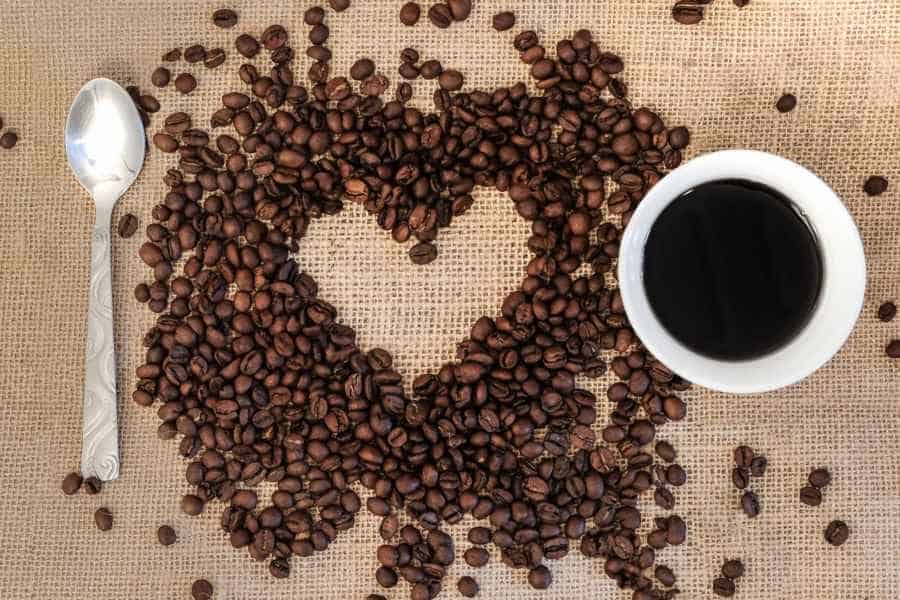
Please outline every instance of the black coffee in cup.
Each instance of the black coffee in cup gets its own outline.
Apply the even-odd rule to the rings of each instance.
[[[645,248],[643,271],[646,294],[656,316],[670,334],[695,352],[719,359],[738,360],[763,356],[788,343],[807,323],[816,305],[822,282],[822,265],[815,236],[787,198],[768,187],[742,180],[720,180],[703,184],[683,194],[666,207],[652,226]]]

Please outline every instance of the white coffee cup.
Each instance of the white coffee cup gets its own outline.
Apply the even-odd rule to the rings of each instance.
[[[866,268],[862,242],[855,223],[839,197],[827,184],[809,170],[785,158],[753,150],[727,150],[703,155],[683,165],[660,180],[647,194],[636,209],[626,228],[620,247],[618,274],[623,303],[631,325],[647,349],[659,360],[685,379],[708,388],[731,393],[758,393],[777,389],[802,380],[826,363],[841,347],[850,335],[862,309],[866,280]],[[806,326],[785,345],[765,355],[746,360],[722,360],[699,354],[674,338],[659,321],[649,303],[643,280],[644,249],[653,224],[667,206],[684,193],[704,183],[726,179],[756,182],[779,192],[792,202],[799,215],[804,218],[816,238],[822,263],[822,283],[817,303]]]

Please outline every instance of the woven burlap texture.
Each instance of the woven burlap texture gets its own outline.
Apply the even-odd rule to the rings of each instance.
[[[686,421],[661,428],[660,437],[674,442],[690,478],[677,492],[677,511],[689,523],[688,543],[659,552],[657,561],[675,568],[685,598],[711,598],[711,584],[724,558],[740,557],[748,567],[737,594],[744,599],[877,600],[900,598],[900,372],[882,351],[900,325],[879,323],[873,314],[880,302],[900,296],[900,125],[900,4],[895,0],[754,0],[744,10],[718,0],[698,27],[678,26],[669,15],[672,0],[477,1],[469,21],[439,31],[425,19],[412,29],[396,20],[402,0],[355,0],[345,13],[326,11],[337,72],[345,72],[355,58],[367,54],[396,85],[400,50],[408,45],[465,73],[467,86],[486,89],[528,77],[510,44],[516,31],[533,27],[549,47],[579,28],[590,28],[604,48],[623,56],[632,100],[657,110],[671,124],[687,124],[694,134],[689,156],[721,148],[754,148],[782,154],[815,170],[844,198],[862,232],[869,268],[867,303],[854,335],[834,360],[806,381],[776,393],[742,398],[693,389]],[[111,0],[83,3],[4,0],[0,5],[0,116],[22,139],[14,151],[0,151],[0,350],[0,548],[0,598],[187,599],[191,580],[205,576],[216,586],[216,599],[359,598],[379,590],[374,580],[377,520],[367,514],[325,554],[294,562],[290,580],[272,580],[265,566],[230,548],[214,513],[190,519],[179,512],[179,497],[188,490],[176,444],[157,439],[157,415],[129,401],[151,315],[133,300],[132,288],[150,275],[136,255],[142,236],[112,242],[123,475],[99,496],[63,497],[59,482],[79,461],[85,324],[92,204],[65,165],[62,132],[68,105],[82,83],[99,75],[154,91],[164,107],[149,129],[156,131],[166,113],[184,109],[203,122],[229,86],[239,86],[233,40],[240,30],[258,34],[274,21],[287,25],[299,55],[295,72],[306,73],[304,0],[280,2],[182,2]],[[502,194],[479,190],[473,210],[440,234],[438,261],[420,268],[357,206],[313,223],[297,257],[366,347],[390,349],[407,380],[450,359],[475,317],[494,313],[523,276],[528,229]],[[445,581],[443,597],[456,598],[455,579],[472,573],[486,598],[627,598],[603,574],[603,565],[574,552],[553,564],[554,585],[544,593],[529,589],[523,572],[504,568],[495,551],[489,566],[474,573],[459,559]],[[151,87],[149,77],[165,50],[194,43],[227,49],[229,60],[215,71],[181,62],[174,68],[196,74],[199,88],[189,97]],[[768,473],[752,483],[761,498],[762,514],[751,522],[741,514],[729,478],[732,447],[746,442],[769,457]],[[117,206],[113,219],[132,211],[145,227],[165,191],[161,178],[173,159],[151,151],[140,178]],[[803,507],[796,498],[810,468],[828,466],[835,476],[819,508]],[[846,519],[853,533],[842,548],[826,546],[821,532],[833,518]],[[224,4],[238,10],[241,22],[231,31],[217,30],[208,17]],[[866,198],[861,189],[866,176],[878,173],[891,179],[891,189],[879,198]],[[518,23],[510,32],[493,32],[489,18],[501,10],[515,10]],[[108,533],[96,530],[91,514],[102,504],[112,509],[116,524]],[[180,541],[167,549],[156,543],[156,528],[166,522],[176,527]],[[786,91],[798,95],[798,109],[785,115],[775,112],[774,101]],[[414,83],[420,104],[428,106],[433,81]],[[599,394],[601,416],[606,414],[605,382],[584,383]],[[389,597],[405,598],[409,589],[400,585]]]

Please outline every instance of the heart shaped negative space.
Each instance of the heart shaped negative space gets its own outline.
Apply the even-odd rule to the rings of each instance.
[[[411,88],[401,84],[396,100],[382,101],[387,82],[379,73],[366,77],[357,94],[346,77],[327,78],[329,52],[310,70],[311,90],[294,82],[286,32],[272,25],[261,38],[274,64],[270,78],[248,63],[238,72],[252,93],[229,92],[211,118],[213,127],[234,128],[214,140],[184,113],[171,114],[153,140],[158,149],[179,154],[179,164],[164,176],[170,191],[156,208],[139,256],[153,269],[155,283],[139,285],[135,294],[160,316],[145,337],[146,356],[133,397],[141,406],[157,405],[162,438],[180,437],[179,452],[188,459],[187,480],[196,490],[183,498],[182,509],[194,516],[218,499],[224,504],[221,523],[233,546],[269,562],[272,575],[288,577],[291,557],[324,552],[339,532],[352,527],[362,503],[351,483],[372,491],[367,510],[382,518],[377,581],[390,588],[403,576],[413,587],[413,598],[433,597],[453,557],[452,540],[438,529],[442,522],[456,523],[467,513],[487,521],[468,534],[473,543],[494,542],[508,565],[527,568],[534,588],[551,583],[545,560],[561,558],[576,543],[585,556],[604,558],[607,575],[648,598],[670,597],[671,590],[652,594],[653,549],[685,541],[685,522],[676,515],[660,519],[645,540],[639,534],[638,496],[655,486],[655,502],[670,511],[675,505],[665,467],[657,466],[650,448],[657,427],[685,416],[685,403],[674,394],[688,385],[643,351],[626,320],[620,296],[611,281],[621,231],[636,204],[667,168],[677,167],[690,136],[684,127],[668,129],[654,112],[628,104],[620,57],[601,50],[584,29],[556,45],[556,58],[548,58],[534,31],[517,34],[514,46],[531,68],[536,93],[521,83],[493,90],[456,93],[462,77],[442,78],[432,114],[407,106]],[[290,256],[311,223],[341,210],[343,198],[362,205],[398,243],[417,238],[409,253],[415,264],[435,260],[437,232],[467,211],[476,185],[504,190],[533,230],[526,242],[533,255],[520,288],[507,295],[497,315],[478,318],[453,362],[415,377],[408,389],[386,350],[358,348],[354,330],[339,322],[336,308],[317,295],[317,284]],[[597,398],[577,385],[576,378],[603,375],[610,366],[621,380],[607,390],[613,407],[599,441],[596,437]],[[236,45],[243,54],[256,54],[261,46],[244,34]],[[263,481],[277,482],[277,490],[264,502],[254,488]],[[398,525],[401,509],[429,533]],[[675,458],[671,445],[660,443],[656,451],[665,462]],[[482,552],[466,552],[470,564],[481,562]]]

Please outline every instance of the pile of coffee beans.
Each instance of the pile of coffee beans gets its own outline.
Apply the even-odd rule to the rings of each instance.
[[[161,439],[177,439],[192,492],[181,499],[183,512],[197,516],[215,500],[223,502],[221,525],[235,548],[244,548],[276,577],[289,576],[291,556],[305,557],[327,549],[340,532],[352,528],[363,505],[352,484],[371,490],[365,508],[381,518],[378,583],[389,588],[402,577],[412,585],[412,598],[431,598],[439,591],[446,566],[453,562],[453,541],[438,529],[470,515],[485,522],[469,532],[472,544],[494,543],[508,567],[527,570],[529,584],[541,590],[553,581],[545,562],[566,556],[573,548],[604,563],[605,573],[639,600],[673,597],[674,573],[654,567],[656,551],[685,542],[688,524],[676,514],[657,518],[645,538],[639,498],[652,490],[658,505],[674,510],[673,488],[687,481],[671,444],[656,441],[657,429],[686,415],[686,403],[677,395],[689,385],[643,350],[625,316],[621,295],[612,281],[621,233],[636,206],[667,169],[677,167],[690,137],[685,127],[668,128],[655,112],[629,104],[621,58],[601,48],[586,29],[557,43],[552,57],[532,30],[518,33],[513,45],[530,67],[537,95],[522,82],[488,91],[459,91],[463,75],[441,69],[432,114],[406,105],[411,91],[383,100],[388,82],[368,63],[354,65],[361,84],[331,71],[324,11],[308,11],[310,88],[290,68],[294,54],[286,28],[273,24],[259,37],[240,33],[235,48],[247,58],[266,50],[273,65],[267,74],[247,62],[238,72],[247,89],[225,93],[206,130],[198,117],[173,112],[153,138],[155,147],[178,158],[163,179],[170,190],[154,210],[138,255],[152,271],[153,282],[139,284],[134,296],[159,316],[144,338],[146,358],[138,369],[134,402],[157,410]],[[505,191],[533,231],[526,244],[532,254],[519,288],[506,296],[498,314],[477,319],[452,362],[415,377],[409,390],[386,350],[359,348],[354,329],[340,323],[337,309],[318,295],[318,285],[290,256],[313,221],[340,211],[346,198],[365,207],[397,242],[416,239],[409,256],[417,265],[435,261],[437,231],[465,213],[478,186]],[[599,441],[594,429],[600,407],[593,393],[579,387],[577,378],[604,375],[609,358],[619,381],[608,388],[609,415]],[[468,2],[441,3],[455,20],[468,15]],[[254,487],[267,480],[277,486],[269,498],[260,498]],[[399,529],[400,510],[419,526]],[[481,563],[484,553],[469,551],[468,560]],[[474,595],[478,585],[459,583]]]
[[[736,591],[735,581],[744,575],[744,565],[740,560],[734,559],[724,561],[721,570],[721,576],[717,578],[713,581],[713,592],[717,595],[723,597],[730,597],[734,595]]]
[[[745,445],[734,448],[733,455],[735,465],[732,470],[732,483],[739,491],[743,491],[740,502],[742,510],[750,518],[755,518],[759,514],[761,509],[757,495],[751,490],[747,490],[752,477],[757,478],[764,476],[768,463],[766,457],[755,453],[753,449]]]

